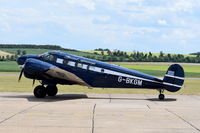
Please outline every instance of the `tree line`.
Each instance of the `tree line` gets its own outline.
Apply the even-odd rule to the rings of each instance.
[[[55,45],[43,45],[29,44],[0,44],[0,49],[11,48],[26,49],[26,48],[31,49],[45,49],[56,50],[71,51],[78,51],[73,49],[62,48],[61,46]]]
[[[88,55],[88,53],[86,52],[81,52],[86,54],[85,55],[83,54],[84,57],[98,60],[110,62],[174,62],[193,63],[200,63],[200,52],[196,53],[197,54],[193,53],[195,55],[193,56],[185,56],[181,54],[171,54],[163,53],[162,51],[158,54],[157,55],[150,53],[152,52],[146,53],[135,51],[130,53],[118,50],[110,51],[112,50],[99,48],[94,50],[93,55]],[[19,49],[14,54],[9,56],[10,55],[4,56],[0,56],[0,61],[14,61],[16,60],[18,56],[27,54],[26,50],[19,50],[22,49],[30,48],[35,49],[50,49],[54,50],[71,51],[79,51],[71,49],[63,48],[61,46],[53,45],[41,45],[27,44],[29,45],[23,44],[0,44],[0,49],[11,48]]]
[[[162,51],[157,55],[150,53],[152,52],[147,53],[139,52],[140,51],[129,53],[123,51],[117,50],[112,51],[108,49],[104,49],[98,48],[100,49],[95,49],[94,54],[101,55],[103,55],[98,57],[92,56],[87,56],[85,57],[99,60],[104,61],[122,62],[175,62],[192,63],[200,63],[200,55],[192,56],[185,56],[182,54],[167,54],[162,52]]]
[[[15,54],[3,56],[0,56],[0,61],[16,61],[17,58],[22,55],[26,55],[28,53],[24,50],[17,50]]]

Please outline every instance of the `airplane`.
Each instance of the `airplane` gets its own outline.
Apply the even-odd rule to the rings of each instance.
[[[57,84],[66,85],[78,85],[87,86],[90,88],[130,88],[135,88],[154,89],[158,90],[159,94],[158,98],[161,100],[165,100],[164,90],[171,92],[176,92],[182,88],[184,83],[184,69],[178,64],[174,64],[169,67],[163,79],[140,72],[115,65],[104,62],[68,54],[56,51],[52,51],[50,52],[38,55],[24,55],[20,56],[17,60],[18,65],[22,68],[18,80],[19,82],[23,74],[26,78],[33,79],[33,86],[36,79],[42,84],[35,87],[33,92],[36,98],[45,98],[46,95],[51,96],[55,96],[58,91]]]

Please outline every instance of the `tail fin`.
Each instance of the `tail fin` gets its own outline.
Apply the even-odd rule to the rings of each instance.
[[[183,85],[184,81],[185,74],[184,73],[184,69],[178,64],[174,64],[172,65],[171,65],[166,73],[166,75],[165,75],[163,80],[164,88],[169,91],[171,92],[175,92],[181,89]]]

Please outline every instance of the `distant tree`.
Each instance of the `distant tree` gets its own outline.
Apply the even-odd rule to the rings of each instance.
[[[101,51],[101,55],[104,55],[104,51]]]
[[[93,53],[96,55],[98,55],[98,53],[96,52]]]
[[[160,51],[159,57],[161,58],[165,56],[164,55],[163,51]]]
[[[17,50],[17,55],[21,55],[21,50]]]
[[[26,55],[27,52],[24,50],[22,51],[22,55]]]
[[[14,55],[11,55],[10,59],[11,61],[15,61],[16,59]]]

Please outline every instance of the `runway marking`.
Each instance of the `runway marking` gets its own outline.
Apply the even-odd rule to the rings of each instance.
[[[165,110],[174,115],[189,125],[195,129],[200,132],[200,129],[195,126],[191,123],[183,118],[177,114],[171,111],[166,108]]]
[[[26,111],[31,109],[44,103],[40,103],[35,105],[34,105],[25,109],[21,111],[16,113],[17,114],[12,115],[9,117],[1,121],[0,120],[0,124],[4,123],[5,122],[19,114],[21,114]]]
[[[109,103],[111,103],[112,97],[111,99],[111,94],[109,94]]]
[[[95,120],[95,115],[96,103],[93,108],[93,112],[92,123],[92,133],[94,133],[94,126],[95,122],[94,124]]]

